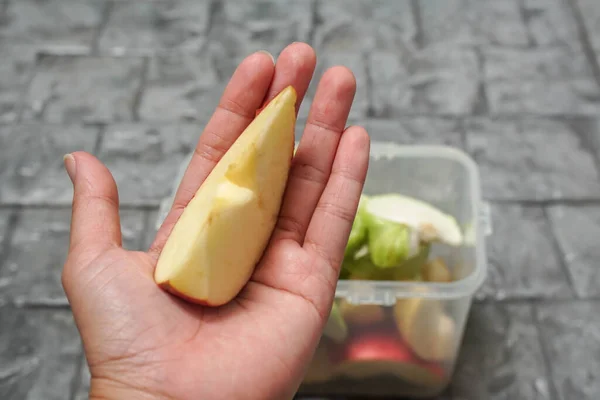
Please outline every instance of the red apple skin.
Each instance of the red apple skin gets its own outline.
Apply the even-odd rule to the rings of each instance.
[[[347,367],[353,364],[370,364],[385,363],[390,367],[385,369],[393,370],[395,365],[399,366],[404,365],[417,367],[423,370],[423,372],[431,374],[432,381],[443,381],[446,376],[444,369],[439,365],[434,363],[425,361],[419,358],[414,354],[403,340],[393,333],[384,331],[378,332],[367,332],[359,336],[354,338],[349,342],[344,350],[342,366],[342,370],[345,363]]]
[[[413,362],[414,358],[410,351],[402,342],[402,341],[386,332],[376,332],[372,331],[360,336],[348,343],[345,353],[345,359],[354,361],[367,360],[393,360],[401,362]]]
[[[210,306],[214,306],[203,299],[198,299],[190,297],[180,292],[170,285],[170,281],[166,281],[159,284],[158,286],[175,296],[176,296],[188,302],[198,305],[212,307]]]

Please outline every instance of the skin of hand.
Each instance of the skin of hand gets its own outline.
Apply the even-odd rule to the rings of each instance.
[[[65,155],[65,168],[74,185],[70,243],[62,280],[82,341],[91,376],[90,399],[291,399],[296,393],[319,340],[331,308],[345,246],[363,187],[368,166],[370,138],[362,126],[345,127],[356,89],[356,81],[351,71],[341,65],[328,69],[320,80],[291,170],[279,218],[269,244],[250,281],[233,301],[221,307],[209,308],[187,303],[159,288],[154,282],[153,271],[162,247],[182,211],[213,167],[253,118],[257,110],[286,86],[293,85],[298,94],[297,110],[315,71],[316,55],[312,48],[305,43],[293,43],[283,50],[276,63],[268,53],[258,51],[242,61],[228,83],[213,115],[200,136],[195,152],[179,187],[171,209],[148,252],[128,251],[122,247],[117,186],[109,170],[95,157],[82,151]]]

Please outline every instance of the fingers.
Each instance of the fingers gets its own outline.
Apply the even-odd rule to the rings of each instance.
[[[223,94],[215,111],[200,137],[189,165],[176,194],[174,201],[175,207],[185,206],[193,196],[197,189],[223,155],[254,118],[256,109],[260,107],[266,94],[274,73],[274,66],[272,58],[267,53],[257,52],[244,59],[234,73]]]
[[[291,167],[288,183],[276,229],[273,236],[274,240],[289,239],[302,243],[312,215],[327,183],[338,147],[342,133],[345,127],[356,90],[356,79],[349,69],[339,66],[331,68],[325,72],[318,86],[308,117],[307,124]]]
[[[289,85],[294,86],[298,95],[297,108],[308,88],[315,66],[315,53],[307,44],[295,43],[283,49],[274,67],[271,58],[263,53],[254,54],[245,59],[236,70],[226,88],[220,105],[208,124],[199,141],[198,146],[183,178],[174,200],[172,209],[157,234],[156,238],[149,251],[152,256],[157,257],[165,243],[171,230],[187,204],[218,161],[253,119],[257,110],[281,90]]]
[[[316,65],[316,55],[312,47],[304,43],[293,43],[286,47],[281,53],[276,63],[274,77],[265,100],[264,105],[271,100],[282,90],[289,85],[293,85],[297,93],[296,112],[297,113],[311,81]]]
[[[117,186],[111,173],[96,157],[84,152],[76,152],[64,157],[65,167],[74,185],[74,195],[72,205],[72,212],[70,242],[70,252],[77,248],[85,250],[89,254],[97,254],[109,247],[121,245],[121,235]]]
[[[356,212],[366,177],[369,162],[370,140],[366,131],[361,127],[350,127],[343,133],[336,155],[330,178],[312,217],[305,237],[304,248],[326,262],[332,268],[327,272],[333,275],[325,277],[331,282],[335,282],[339,274],[339,270],[351,228]]]
[[[199,140],[189,164],[174,198],[172,208],[158,232],[149,253],[156,256],[160,252],[173,226],[199,187],[219,160],[254,118],[256,110],[260,107],[266,95],[274,74],[274,65],[271,56],[263,52],[258,52],[249,56],[240,63],[226,87],[215,112],[206,126]]]

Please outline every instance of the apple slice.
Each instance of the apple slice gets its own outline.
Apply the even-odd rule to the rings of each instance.
[[[461,244],[463,240],[462,232],[455,218],[450,215],[444,213],[437,208],[427,203],[420,200],[399,194],[385,194],[383,195],[371,196],[365,206],[365,211],[372,216],[385,220],[402,224],[416,231],[421,242],[431,242],[438,241],[453,246],[457,246]]]
[[[441,303],[436,299],[432,299],[415,297],[415,298],[398,299],[394,307],[394,317],[399,331],[403,338],[414,352],[424,360],[433,361],[446,361],[451,359],[454,355],[457,340],[456,327],[453,319],[445,314]]]
[[[357,253],[366,242],[367,234],[367,228],[365,219],[363,215],[364,206],[368,200],[368,196],[361,194],[356,214],[354,219],[346,246],[344,257],[347,258],[355,258]]]
[[[355,258],[345,258],[342,264],[342,270],[345,274],[345,279],[356,280],[377,280],[400,281],[411,281],[420,280],[420,272],[422,264],[426,262],[430,248],[430,244],[423,244],[419,246],[419,252],[415,255],[392,267],[382,268],[377,266],[373,263],[371,255],[368,252],[368,247],[365,245],[355,253]]]
[[[442,259],[438,257],[425,263],[422,268],[422,275],[424,280],[430,282],[452,282],[452,275],[447,265]]]
[[[275,97],[254,119],[216,165],[186,207],[173,229],[160,255],[154,275],[157,284],[170,292],[191,302],[212,306],[222,305],[233,299],[248,281],[267,244],[277,219],[288,176],[294,148],[295,106],[297,95],[294,87],[288,86]]]
[[[385,332],[373,331],[354,338],[350,341],[345,349],[342,362],[336,366],[333,376],[344,376],[356,379],[363,379],[391,375],[402,379],[411,384],[427,386],[440,386],[446,378],[443,368],[433,363],[429,363],[417,358],[396,334]]]
[[[341,314],[345,321],[351,325],[364,326],[377,324],[385,320],[385,313],[383,308],[376,304],[353,304],[343,299],[339,302],[339,307]]]

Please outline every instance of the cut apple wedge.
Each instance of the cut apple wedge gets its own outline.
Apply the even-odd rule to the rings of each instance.
[[[457,343],[456,327],[453,319],[446,315],[441,302],[436,299],[415,297],[415,298],[398,299],[394,307],[394,317],[399,331],[405,341],[420,358],[430,361],[447,361],[453,357]]]
[[[332,376],[344,376],[356,379],[365,379],[379,376],[390,375],[402,379],[411,384],[427,386],[438,386],[444,383],[445,375],[443,368],[433,363],[429,363],[417,358],[396,335],[386,332],[377,332],[373,331],[355,338],[347,345],[343,357],[343,361],[336,366]]]
[[[216,165],[186,207],[173,229],[160,255],[154,275],[156,283],[170,292],[191,302],[212,306],[223,305],[233,299],[246,284],[265,249],[277,219],[288,176],[294,149],[295,107],[297,95],[293,87],[288,86],[263,108]]]
[[[361,326],[377,324],[383,322],[385,319],[385,312],[383,308],[376,304],[353,304],[343,299],[339,303],[340,312],[346,322],[347,321],[350,325],[356,325]]]
[[[372,216],[385,220],[402,224],[416,231],[421,242],[431,242],[438,241],[449,245],[456,246],[460,245],[464,239],[460,228],[455,218],[450,215],[446,214],[437,208],[429,204],[414,198],[399,194],[384,194],[386,195],[371,196],[365,207],[366,212]]]
[[[438,257],[425,263],[422,268],[423,269],[422,274],[424,280],[430,282],[452,282],[452,275],[449,268],[446,264],[442,259]]]
[[[347,275],[347,279],[354,280],[380,280],[397,281],[420,280],[419,275],[422,264],[425,263],[429,254],[430,245],[426,244],[419,245],[419,252],[413,256],[393,267],[384,268],[378,267],[374,263],[366,245],[355,253],[355,259],[347,258],[343,261],[342,268]]]
[[[351,258],[356,257],[355,253],[365,244],[367,236],[367,228],[363,213],[364,207],[369,198],[365,194],[361,194],[356,214],[354,219],[346,246],[344,257],[347,258]]]

